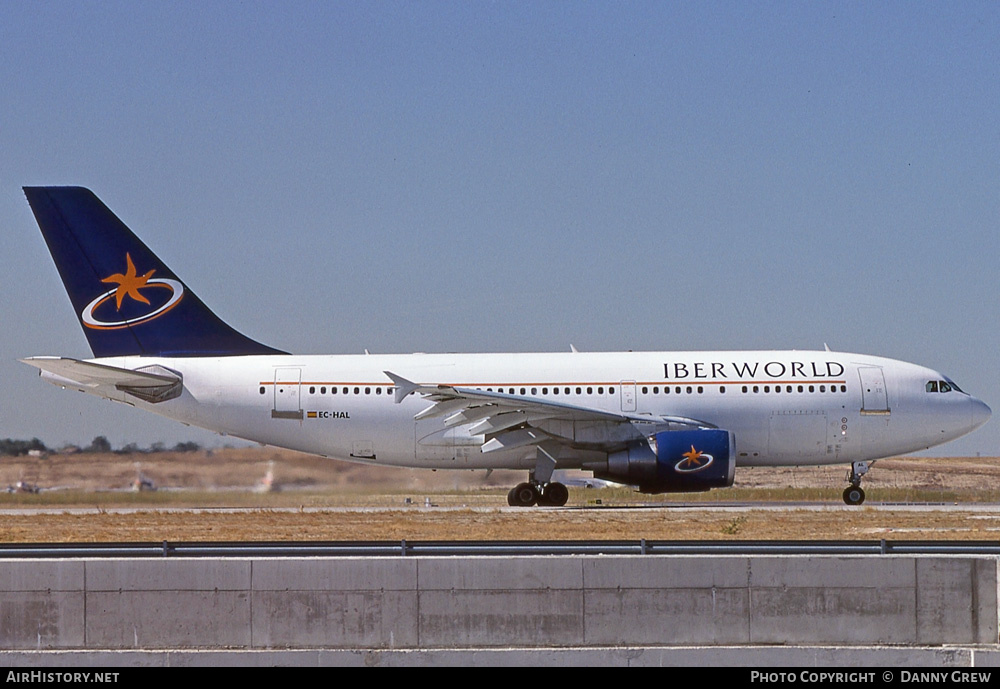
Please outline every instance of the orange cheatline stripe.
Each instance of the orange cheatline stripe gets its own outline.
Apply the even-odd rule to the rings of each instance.
[[[679,386],[712,385],[793,385],[816,384],[845,384],[847,380],[814,379],[816,380],[800,380],[796,379],[791,381],[763,380],[743,381],[745,380],[727,381],[661,381],[653,383],[638,383],[644,385]]]
[[[797,380],[773,380],[679,381],[656,381],[650,382],[636,381],[635,386],[679,386],[732,385],[771,385],[846,384],[846,379],[823,379]],[[609,382],[509,383],[421,383],[422,386],[468,387],[550,387],[623,386],[622,381]],[[310,381],[261,381],[259,385],[273,385],[277,384],[290,385],[295,384],[321,386],[370,386],[395,387],[394,383],[376,382],[350,382]],[[630,381],[624,385],[632,385]]]

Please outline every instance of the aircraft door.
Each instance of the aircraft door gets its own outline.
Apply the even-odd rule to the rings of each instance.
[[[272,418],[282,418],[303,419],[303,414],[300,401],[301,368],[279,368],[275,370],[274,389],[274,406],[272,412]]]
[[[861,413],[866,414],[889,414],[890,410],[888,405],[886,388],[882,367],[859,367],[858,370],[860,378],[862,391],[862,406]]]
[[[621,409],[625,412],[632,412],[636,411],[636,381],[621,381],[620,385],[621,397]]]

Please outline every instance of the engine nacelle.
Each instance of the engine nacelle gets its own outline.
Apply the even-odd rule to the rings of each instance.
[[[597,478],[638,485],[641,492],[648,493],[707,491],[712,488],[732,486],[734,479],[735,469],[733,433],[720,429],[691,430],[659,432],[643,441],[630,446],[626,450],[609,454],[607,472],[594,472]]]

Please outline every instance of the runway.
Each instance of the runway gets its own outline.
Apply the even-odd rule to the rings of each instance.
[[[997,514],[1000,519],[1000,503],[912,502],[869,502],[859,507],[830,502],[790,501],[696,502],[647,502],[632,504],[597,504],[530,508],[468,504],[460,496],[448,504],[392,506],[378,505],[273,507],[165,506],[150,504],[131,506],[14,507],[0,508],[0,516],[60,514],[94,514],[175,513],[200,512],[226,514],[262,512],[311,514],[324,513],[410,513],[423,511],[522,514],[609,513],[619,511],[749,512],[754,511],[784,512],[800,510],[813,512],[854,513],[860,511],[898,511]]]

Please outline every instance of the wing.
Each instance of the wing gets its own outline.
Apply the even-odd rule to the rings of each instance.
[[[713,424],[686,417],[614,412],[583,406],[461,386],[419,384],[386,370],[385,373],[395,384],[395,402],[399,403],[413,393],[422,395],[432,405],[415,415],[415,419],[443,418],[444,427],[467,426],[469,435],[485,437],[480,450],[485,453],[525,446],[536,446],[539,462],[535,475],[549,473],[560,458],[584,451],[612,452],[622,449],[632,442],[656,432],[678,427],[715,428]]]
[[[116,398],[103,391],[109,388],[129,394],[145,401],[155,403],[172,399],[180,394],[183,380],[180,374],[160,366],[151,366],[133,370],[69,358],[40,356],[21,359],[22,362],[40,369],[42,377],[53,384],[70,387],[102,396]]]

